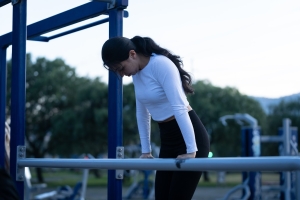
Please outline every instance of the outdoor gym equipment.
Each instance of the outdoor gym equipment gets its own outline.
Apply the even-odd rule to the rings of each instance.
[[[242,137],[242,142],[241,140],[242,146],[242,157],[256,157],[260,156],[260,129],[256,119],[250,115],[246,113],[237,113],[233,115],[226,115],[220,118],[220,120],[224,126],[227,126],[226,120],[231,119],[235,120],[239,125],[243,126],[241,131]],[[224,200],[229,198],[229,194],[232,194],[238,190],[242,189],[242,199],[250,199],[248,200],[258,199],[260,196],[260,172],[251,171],[249,172],[242,172],[242,184],[235,187],[228,192]],[[249,193],[250,190],[250,195]]]
[[[128,5],[128,0],[102,0],[92,1],[27,26],[26,22],[27,16],[27,0],[0,0],[0,7],[5,5],[11,3],[13,10],[12,21],[13,25],[12,32],[0,36],[0,145],[0,152],[4,152],[4,130],[6,118],[6,89],[7,71],[6,62],[7,48],[12,44],[12,64],[11,111],[11,154],[10,173],[15,183],[18,193],[22,199],[24,196],[24,169],[20,173],[17,161],[17,146],[24,146],[25,140],[25,131],[26,73],[26,40],[31,40],[43,42],[47,42],[62,36],[100,24],[109,22],[109,37],[122,36],[123,30],[123,17],[128,17],[128,12],[124,10]],[[109,101],[108,106],[108,158],[116,158],[116,146],[122,146],[122,104],[123,100],[122,89],[122,80],[113,73],[109,71],[109,90],[108,94],[109,98],[115,101]],[[108,170],[108,199],[120,199],[122,196],[122,176],[116,176],[116,170]],[[45,34],[76,23],[96,17],[101,15],[107,18],[74,29],[50,36],[45,36]],[[0,154],[0,165],[4,167],[4,155]],[[8,17],[2,20],[9,20],[9,15]]]
[[[272,142],[279,142],[279,156],[297,156],[299,155],[297,147],[298,145],[298,131],[296,127],[291,127],[291,119],[283,119],[283,125],[278,132],[278,136],[274,135],[260,135],[260,129],[257,124],[257,120],[251,116],[247,114],[238,114],[232,115],[227,115],[220,118],[221,122],[226,125],[226,119],[234,119],[241,125],[243,125],[242,120],[243,120],[250,124],[250,126],[243,126],[241,131],[242,137],[242,157],[256,157],[260,156],[260,147],[261,143]],[[248,186],[250,189],[251,194],[249,199],[261,199],[262,192],[279,191],[278,199],[295,200],[297,195],[297,188],[296,183],[298,179],[296,172],[286,171],[280,172],[280,186],[261,186],[261,172],[257,171],[255,172],[249,172],[247,173],[243,172],[243,185],[245,185],[245,180],[249,179]],[[233,193],[232,189],[229,193]]]
[[[58,187],[56,190],[44,193],[34,196],[34,200],[38,200],[49,199],[49,198],[52,200],[84,200],[86,195],[87,181],[88,181],[89,169],[83,169],[83,171],[82,180],[75,185],[74,188],[69,187],[71,186],[66,185]],[[84,159],[96,159],[90,154],[84,154],[80,156],[80,157]]]
[[[126,195],[125,193],[124,199],[131,199],[138,196],[139,198],[148,199],[154,199],[154,181],[150,180],[150,176],[155,174],[155,170],[131,170],[130,174],[133,176],[133,182],[128,189]],[[129,154],[129,157],[134,157],[134,155],[140,155],[141,149],[141,145],[132,145],[125,147],[125,151]],[[152,151],[152,155],[157,158],[159,155],[159,147],[152,143],[151,146]],[[143,180],[140,180],[140,179],[139,175],[142,174],[143,176]]]
[[[278,135],[265,135],[261,136],[261,143],[279,143],[278,148],[280,157],[281,156],[297,156],[299,155],[298,150],[298,131],[297,127],[291,127],[291,120],[289,119],[283,119],[283,126],[278,129]],[[280,172],[280,185],[276,186],[262,186],[262,191],[279,191],[279,199],[292,199],[292,200],[296,199],[296,194],[295,196],[296,188],[296,176],[295,172],[292,172],[288,171],[286,172]]]

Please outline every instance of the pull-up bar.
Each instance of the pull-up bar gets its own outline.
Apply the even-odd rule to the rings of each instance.
[[[55,39],[59,37],[67,35],[75,32],[89,28],[97,25],[105,23],[109,21],[109,18],[105,18],[92,23],[75,28],[58,34],[56,34],[52,36],[47,37],[45,36],[40,36],[32,38],[29,38],[29,40],[36,41],[47,42],[53,39]]]
[[[106,4],[102,4],[98,2],[90,2],[77,7],[61,13],[45,19],[27,26],[27,39],[31,39],[36,40],[33,38],[40,38],[42,35],[76,23],[104,14],[107,15],[108,13],[107,6]],[[12,45],[12,32],[0,36],[0,47]],[[88,28],[99,24],[95,22],[85,27],[81,27],[77,30],[72,30],[74,32]],[[128,17],[128,12],[124,11],[124,17]],[[118,7],[123,9],[123,6]],[[69,34],[71,33],[66,33]]]

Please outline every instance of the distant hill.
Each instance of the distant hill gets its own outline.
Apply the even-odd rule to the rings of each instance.
[[[297,99],[300,98],[300,93],[298,93],[296,94],[290,95],[278,98],[271,98],[259,97],[249,96],[252,98],[258,101],[259,102],[266,113],[269,113],[269,106],[271,105],[275,105],[279,104],[283,99],[286,102],[292,101]]]

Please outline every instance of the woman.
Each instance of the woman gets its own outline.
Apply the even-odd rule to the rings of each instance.
[[[117,37],[107,40],[102,47],[102,57],[105,67],[117,73],[121,76],[132,76],[135,90],[136,100],[136,111],[138,128],[142,147],[142,154],[139,158],[152,158],[150,142],[150,117],[158,123],[160,131],[161,145],[159,158],[173,158],[182,159],[207,157],[209,152],[209,142],[207,133],[199,118],[187,101],[186,95],[194,92],[191,86],[191,77],[187,72],[182,69],[182,62],[179,56],[174,55],[167,50],[157,45],[151,38],[136,36],[131,39],[123,37]],[[158,200],[173,200],[177,199],[182,200],[190,200],[192,197],[200,179],[202,172],[182,171],[157,171],[155,181],[155,198]]]
[[[0,166],[0,200],[18,200],[20,199],[14,183],[9,173],[10,151],[10,127],[6,122],[5,125],[5,166]]]

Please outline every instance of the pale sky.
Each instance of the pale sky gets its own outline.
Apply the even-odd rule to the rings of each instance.
[[[275,98],[300,92],[300,0],[253,0],[249,1],[233,0],[189,0],[185,1],[175,0],[129,0],[129,5],[127,9],[130,17],[124,19],[123,35],[130,38],[136,35],[151,37],[161,46],[170,50],[174,53],[181,56],[184,62],[184,69],[190,72],[195,80],[208,80],[215,86],[224,87],[228,86],[237,88],[241,93],[248,95]],[[76,71],[79,75],[93,77],[100,76],[105,83],[108,78],[108,72],[102,67],[101,52],[102,45],[108,37],[108,24],[104,24],[55,39],[47,43],[30,41],[27,42],[27,51],[35,57],[45,57],[49,59],[62,58],[72,67],[76,67]],[[88,2],[88,0],[28,0],[27,24],[30,24]],[[0,35],[11,32],[12,22],[12,6],[10,4],[0,8]],[[45,35],[50,35],[98,20],[104,17],[95,18]],[[123,83],[131,83],[131,78],[125,77]],[[11,59],[11,48],[8,48],[8,59]]]

